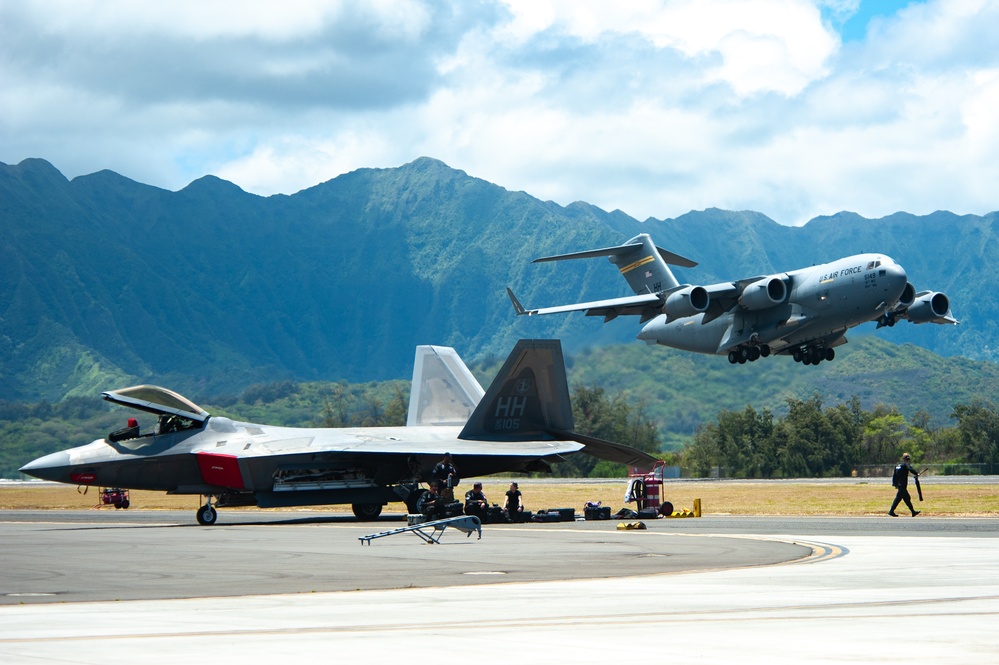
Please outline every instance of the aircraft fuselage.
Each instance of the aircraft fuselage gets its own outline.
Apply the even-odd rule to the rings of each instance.
[[[848,328],[877,319],[899,300],[907,284],[907,277],[903,268],[888,257],[878,254],[862,254],[848,257],[829,263],[771,276],[783,281],[788,292],[785,301],[760,309],[739,309],[710,320],[705,313],[670,320],[666,314],[661,314],[647,323],[638,335],[638,339],[679,349],[706,354],[724,354],[739,344],[767,344],[774,352],[818,340],[828,341],[832,347]]]

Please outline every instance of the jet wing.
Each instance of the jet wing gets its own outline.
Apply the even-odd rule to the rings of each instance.
[[[662,297],[656,294],[646,294],[560,306],[527,310],[521,305],[511,289],[507,288],[507,292],[518,315],[524,315],[528,316],[561,313],[576,311],[585,311],[587,316],[603,316],[607,322],[621,315],[636,315],[641,316],[643,321],[661,313]]]

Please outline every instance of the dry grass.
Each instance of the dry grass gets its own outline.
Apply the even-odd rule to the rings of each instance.
[[[690,481],[666,483],[666,497],[677,509],[692,508],[695,497],[701,499],[703,514],[770,515],[880,515],[886,512],[895,494],[885,478],[865,483],[843,483],[823,484],[784,482],[760,482]],[[927,515],[944,516],[999,516],[999,485],[979,484],[934,484],[931,477],[923,482],[925,501],[915,505]],[[625,482],[616,483],[585,483],[569,484],[534,482],[521,484],[525,505],[530,510],[572,506],[579,512],[587,501],[598,501],[615,511],[624,505]],[[71,486],[43,486],[39,487],[0,487],[0,509],[82,509],[95,507],[99,497],[96,487],[84,494]],[[195,496],[170,496],[161,492],[131,491],[132,509],[177,509],[194,511],[201,501]],[[491,502],[502,504],[509,481],[486,479],[483,490]],[[350,506],[318,506],[318,510],[350,513]],[[400,510],[402,504],[393,504],[389,509]]]

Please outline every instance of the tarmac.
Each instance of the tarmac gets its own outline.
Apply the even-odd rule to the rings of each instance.
[[[361,547],[359,537],[406,524],[400,514],[371,523],[315,512],[276,513],[221,511],[218,526],[200,528],[186,511],[5,511],[0,514],[0,663],[219,662],[262,663],[351,659],[456,659],[482,663],[616,663],[630,660],[689,663],[910,663],[943,660],[949,664],[992,662],[999,651],[999,634],[994,627],[999,610],[999,520],[988,518],[779,518],[716,516],[646,521],[647,530],[618,530],[616,521],[483,526],[482,540],[449,531],[438,546],[400,533]]]

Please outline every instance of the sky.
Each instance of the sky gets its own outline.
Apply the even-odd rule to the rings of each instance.
[[[489,182],[564,205],[580,200],[641,219],[670,218],[705,208],[758,211],[787,226],[844,210],[875,218],[896,212],[982,214],[999,209],[999,0],[636,0],[610,3],[605,0],[312,0],[216,2],[209,0],[0,0],[0,161],[13,165],[27,158],[45,158],[69,178],[109,169],[140,182],[175,191],[203,175],[217,175],[257,195],[292,194],[356,169],[397,167],[427,155]]]

